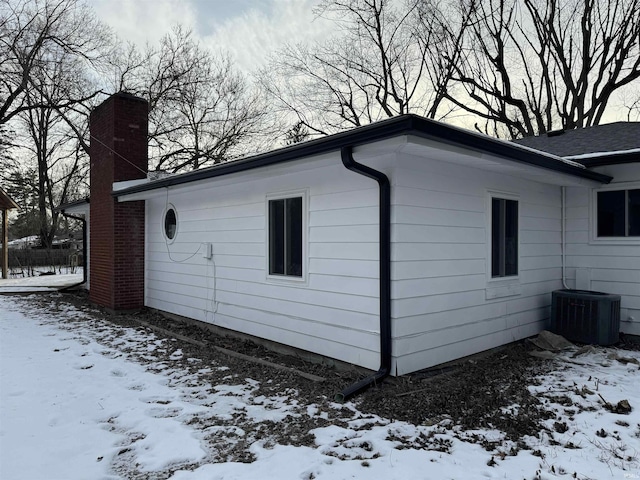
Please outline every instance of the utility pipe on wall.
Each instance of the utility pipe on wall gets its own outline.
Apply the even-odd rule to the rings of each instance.
[[[562,185],[561,190],[561,248],[562,254],[561,258],[562,274],[562,284],[564,289],[569,289],[566,282],[566,187]]]
[[[8,209],[1,209],[2,216],[2,220],[0,226],[1,231],[1,235],[2,247],[0,255],[0,261],[1,279],[8,279]]]

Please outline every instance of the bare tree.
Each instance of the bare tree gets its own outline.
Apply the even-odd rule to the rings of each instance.
[[[10,137],[10,133],[6,125],[0,124],[0,165],[2,165],[2,162],[10,158],[9,150],[11,145]]]
[[[193,39],[190,32],[177,26],[162,39],[158,47],[149,46],[142,53],[132,46],[124,47],[122,58],[127,59],[116,67],[118,88],[141,96],[149,101],[150,129],[149,133],[151,160],[153,168],[175,172],[196,169],[233,159],[249,151],[267,128],[265,122],[268,110],[264,101],[250,86],[242,75],[234,69],[230,58],[223,54],[214,55]]]
[[[48,68],[49,54],[58,55],[62,52],[83,62],[98,62],[109,48],[111,37],[109,30],[97,20],[87,5],[78,0],[0,0],[0,124],[6,123],[20,113],[34,106],[26,102],[26,91],[37,87],[32,81],[40,71],[40,76]],[[67,96],[59,106],[68,106],[87,99]],[[44,98],[38,106],[53,106],[48,99]],[[99,92],[91,92],[89,96],[94,96]]]
[[[57,232],[59,221],[59,213],[54,208],[78,195],[88,167],[87,157],[73,131],[69,129],[66,120],[71,117],[60,113],[60,108],[37,106],[67,94],[70,78],[66,78],[63,69],[64,61],[54,65],[58,71],[51,74],[50,78],[55,81],[46,86],[46,94],[31,92],[27,95],[26,104],[31,107],[20,115],[23,126],[27,134],[24,142],[22,155],[33,161],[37,167],[37,183],[35,187],[38,200],[37,209],[39,217],[39,234],[42,246],[50,248]]]
[[[20,215],[30,218],[26,225],[38,218],[38,231],[43,246],[50,246],[56,233],[59,215],[54,209],[79,191],[86,170],[87,158],[78,140],[83,140],[82,132],[86,129],[86,116],[78,116],[78,111],[88,112],[89,104],[101,94],[101,90],[87,80],[91,75],[89,69],[100,65],[103,56],[109,53],[111,37],[108,29],[96,20],[86,4],[76,0],[0,0],[0,53],[2,76],[0,83],[0,125],[11,127],[15,131],[10,148],[13,155],[0,159],[3,176],[9,187],[28,192],[24,197],[34,201],[25,207]]]
[[[14,187],[32,191],[34,203],[24,213],[32,219],[38,217],[38,231],[43,245],[50,245],[56,233],[59,221],[55,207],[81,195],[86,179],[89,146],[88,119],[90,111],[104,96],[104,90],[132,92],[147,98],[150,104],[150,150],[154,168],[176,171],[190,170],[234,158],[249,150],[250,141],[261,140],[267,108],[241,75],[234,70],[230,59],[223,55],[213,55],[193,40],[190,33],[177,27],[161,41],[158,47],[148,47],[142,52],[131,45],[119,46],[107,27],[96,20],[90,8],[81,0],[0,0],[0,127],[11,127],[17,132],[12,145],[0,147],[0,176],[10,182],[25,182]],[[102,80],[111,78],[111,88]],[[5,155],[9,147],[13,155]]]
[[[620,96],[621,97],[622,109],[625,113],[626,121],[631,122],[636,122],[640,121],[640,82],[636,82],[633,86],[629,85]]]
[[[453,65],[453,81],[459,88],[448,91],[447,100],[484,120],[484,127],[478,128],[488,133],[514,138],[540,134],[556,128],[571,129],[600,124],[613,94],[640,77],[640,0],[461,0],[459,12],[467,18],[463,38],[463,53]]]
[[[284,141],[284,145],[291,145],[305,141],[309,138],[309,132],[307,128],[301,123],[297,121],[290,129],[286,131]]]
[[[430,21],[421,3],[413,1],[403,3],[391,0],[324,0],[315,13],[330,19],[335,23],[338,34],[322,44],[287,46],[271,58],[268,67],[259,74],[258,78],[262,85],[276,100],[283,112],[295,115],[296,121],[317,135],[361,125],[395,115],[414,112],[433,118],[438,117],[446,89],[447,74],[441,70],[446,67],[444,56],[437,61],[429,61],[434,46],[444,39],[441,22]]]
[[[627,121],[631,122],[636,121],[640,121],[640,97],[631,103],[625,106],[627,113]]]

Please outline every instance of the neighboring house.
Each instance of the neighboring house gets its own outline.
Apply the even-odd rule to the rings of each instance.
[[[568,196],[567,271],[572,283],[575,267],[592,267],[590,247],[614,253],[622,267],[640,260],[629,245],[590,246],[590,211],[581,200],[609,190],[619,171],[598,172],[547,153],[411,115],[406,115],[222,165],[151,181],[146,179],[147,104],[142,100],[119,93],[98,107],[91,116],[90,300],[117,311],[145,306],[297,348],[392,375],[408,373],[534,335],[548,324],[552,291],[563,287],[563,188]],[[625,315],[640,320],[638,297],[625,291]],[[623,331],[639,333],[636,323],[624,321]],[[637,268],[621,282],[637,280]],[[601,284],[592,277],[593,289],[610,285]],[[634,242],[626,236],[613,243]]]
[[[0,211],[2,218],[0,224],[0,278],[4,279],[8,279],[8,248],[9,244],[8,239],[8,211],[11,209],[15,209],[19,208],[13,199],[0,187]]]
[[[84,266],[83,270],[84,288],[90,290],[90,268],[91,263],[90,254],[90,237],[88,227],[90,224],[90,207],[89,198],[84,199],[68,203],[58,208],[65,216],[83,221],[82,232],[82,258]]]

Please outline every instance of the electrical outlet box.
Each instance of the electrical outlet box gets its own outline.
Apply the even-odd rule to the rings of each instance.
[[[212,244],[210,243],[204,243],[203,246],[203,258],[210,259],[212,259],[211,258],[213,254],[212,248]]]

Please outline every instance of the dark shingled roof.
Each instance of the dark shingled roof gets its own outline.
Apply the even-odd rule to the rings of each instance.
[[[618,152],[618,161],[610,161],[605,163],[620,163],[619,152],[640,149],[640,122],[618,122],[579,129],[564,131],[556,131],[536,137],[527,137],[513,142],[563,157],[569,157],[600,152],[609,152],[609,155],[602,155],[601,157],[612,157],[611,152]],[[589,166],[593,166],[595,162],[585,158],[583,163]],[[640,156],[635,152],[636,161],[640,161]],[[603,163],[601,158],[600,164]]]

